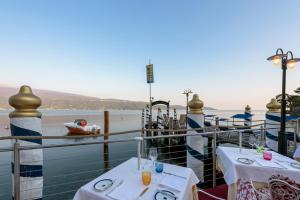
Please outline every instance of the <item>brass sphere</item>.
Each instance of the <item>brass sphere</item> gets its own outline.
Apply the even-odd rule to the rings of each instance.
[[[265,106],[268,108],[268,111],[275,112],[279,112],[281,107],[280,103],[274,98],[270,99],[272,100]]]
[[[26,86],[22,86],[17,94],[10,97],[9,100],[9,104],[16,109],[8,115],[10,118],[25,117],[41,117],[42,114],[38,111],[37,112],[37,108],[41,105],[41,99],[32,93],[32,89],[28,86],[24,85]]]
[[[202,109],[204,104],[203,101],[200,100],[198,94],[194,94],[192,99],[191,102],[190,100],[188,104],[190,111],[189,113],[192,114],[203,114],[203,110]]]

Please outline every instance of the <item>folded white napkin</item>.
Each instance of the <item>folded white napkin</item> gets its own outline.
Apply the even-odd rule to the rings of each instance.
[[[283,167],[271,160],[257,159],[255,160],[258,164],[259,165],[266,167],[279,168],[285,168]]]
[[[135,199],[140,195],[144,188],[142,184],[138,184],[131,182],[127,180],[124,180],[124,181],[121,185],[117,187],[110,193],[107,195],[110,197],[117,200],[131,200]]]
[[[187,179],[182,178],[171,175],[166,174],[165,176],[160,183],[160,185],[170,187],[168,188],[172,188],[180,192],[181,191],[183,190],[186,184],[187,180]]]
[[[295,158],[300,158],[300,145],[299,145],[295,152],[293,156]]]

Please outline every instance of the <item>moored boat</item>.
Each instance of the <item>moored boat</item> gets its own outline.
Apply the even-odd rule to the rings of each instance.
[[[94,125],[89,125],[85,119],[76,119],[74,122],[64,123],[64,126],[68,129],[69,133],[69,134],[74,135],[85,135],[100,134],[100,130],[101,130],[100,126]]]

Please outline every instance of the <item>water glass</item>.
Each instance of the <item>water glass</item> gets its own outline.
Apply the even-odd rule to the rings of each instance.
[[[249,144],[253,150],[254,145],[255,146],[257,138],[256,140],[256,137],[254,135],[250,135],[249,140]]]
[[[158,173],[162,173],[163,171],[163,167],[164,167],[163,163],[159,162],[156,162],[155,165],[155,171]]]
[[[149,153],[149,157],[152,162],[152,166],[155,167],[155,161],[156,161],[158,156],[157,149],[158,148],[152,148],[154,147],[150,148]]]

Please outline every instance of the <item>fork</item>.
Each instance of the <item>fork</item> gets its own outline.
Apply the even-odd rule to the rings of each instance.
[[[118,187],[123,184],[124,180],[122,179],[120,182],[107,193],[105,195],[107,196],[111,193]]]

